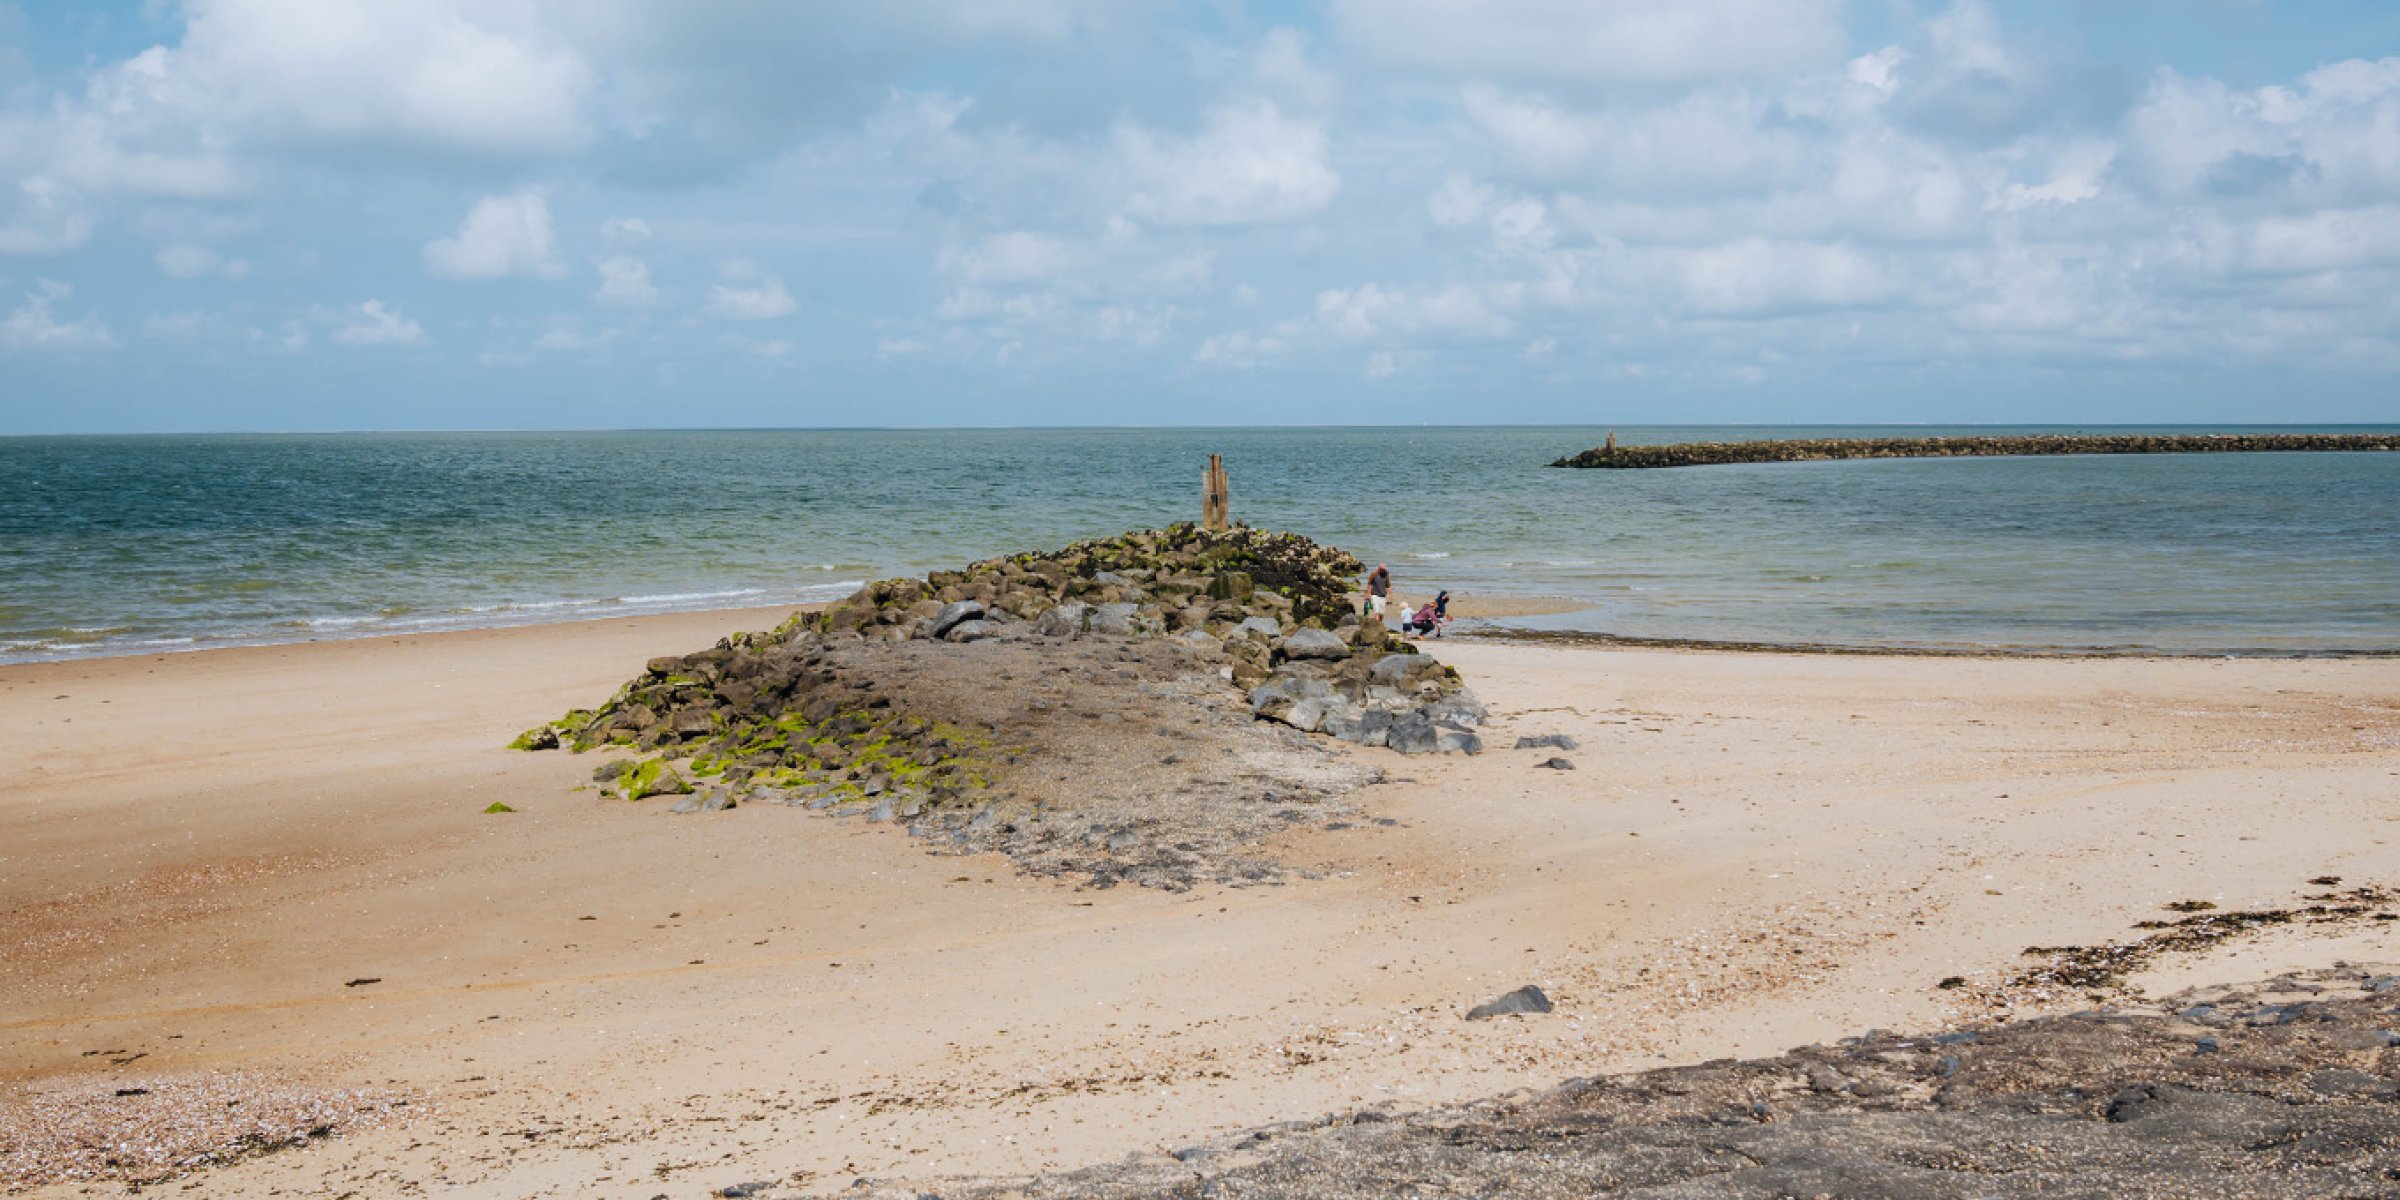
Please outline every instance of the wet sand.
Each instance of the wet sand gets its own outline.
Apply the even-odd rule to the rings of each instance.
[[[683,1196],[754,1179],[807,1184],[1074,1167],[1292,1116],[1454,1102],[1594,1072],[1780,1050],[1853,1032],[2088,1006],[2088,996],[2002,987],[2028,947],[2125,939],[2172,901],[2285,906],[2322,878],[2400,883],[2400,660],[1932,659],[1435,643],[1495,712],[1481,757],[1405,760],[1366,749],[1395,779],[1355,794],[1360,819],[1285,835],[1279,853],[1325,878],[1176,895],[1017,877],[1000,857],[933,858],[893,829],[773,807],[681,816],[584,791],[591,759],[503,750],[517,730],[606,695],[650,658],[774,623],[779,609],[0,668],[0,721],[20,747],[0,811],[0,1152],[31,1101],[99,1095],[138,1122],[143,1102],[233,1074],[286,1096],[363,1090],[412,1097],[411,1118],[193,1176],[194,1194]],[[2391,924],[2283,928],[2157,964],[2132,982],[2152,992],[2400,954]],[[1552,1015],[1468,1024],[1464,1009],[1529,982],[1558,1001]],[[1574,736],[1575,751],[1510,749],[1517,735]]]

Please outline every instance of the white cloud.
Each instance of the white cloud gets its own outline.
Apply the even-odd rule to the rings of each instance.
[[[588,133],[581,109],[593,81],[593,69],[555,34],[541,6],[516,0],[410,0],[187,0],[185,37],[173,48],[157,48],[127,66],[145,97],[161,106],[174,106],[211,125],[240,124],[264,138],[323,143],[384,143],[445,152],[516,155],[557,153],[581,145]]]
[[[1392,377],[1398,372],[1397,358],[1390,351],[1378,351],[1369,355],[1362,368],[1363,377],[1370,380],[1378,380]]]
[[[2284,273],[2314,272],[2400,263],[2400,205],[2321,211],[2304,215],[2273,217],[2260,221],[2253,232],[2248,260],[2251,266],[2263,272]]]
[[[649,266],[644,260],[628,255],[611,255],[597,261],[596,268],[602,281],[594,296],[594,301],[602,306],[635,309],[656,307],[665,301],[667,295],[652,280]]]
[[[32,292],[26,293],[23,304],[0,321],[0,348],[60,352],[85,352],[112,349],[119,345],[118,339],[95,314],[62,320],[53,315],[53,306],[73,294],[71,284],[43,278]]]
[[[89,238],[96,224],[93,215],[77,201],[71,190],[54,179],[36,175],[18,182],[16,203],[0,210],[0,255],[23,256],[54,256],[80,248]],[[0,156],[0,167],[6,167],[6,158]]]
[[[369,299],[353,307],[340,310],[318,310],[318,320],[331,328],[330,337],[336,342],[352,347],[421,346],[430,341],[417,321],[389,308],[381,300]]]
[[[160,248],[154,259],[161,271],[172,278],[191,279],[218,277],[233,280],[246,278],[250,270],[248,261],[238,258],[227,258],[208,248],[187,243],[171,243]]]
[[[788,316],[797,311],[798,305],[779,278],[746,263],[730,263],[722,269],[729,282],[712,285],[706,310],[709,315],[725,319],[742,320],[770,320]]]
[[[545,196],[538,190],[482,197],[470,210],[454,236],[427,243],[422,254],[428,272],[438,277],[454,279],[491,279],[515,277],[555,277],[565,272],[557,257],[550,213]]]
[[[1897,286],[1884,266],[1874,258],[1850,246],[1784,242],[1753,238],[1669,256],[1687,305],[1701,313],[1729,315],[1774,315],[1798,310],[1871,304],[1889,298]]]
[[[1119,125],[1116,142],[1136,187],[1126,206],[1133,215],[1161,225],[1230,225],[1297,220],[1323,211],[1340,191],[1341,177],[1328,162],[1328,144],[1323,128],[1314,121],[1287,117],[1272,101],[1256,100],[1215,109],[1198,135],[1187,139],[1166,138],[1131,122]]]
[[[1535,75],[1578,79],[1662,82],[1796,69],[1835,60],[1846,48],[1840,0],[1523,0],[1334,0],[1333,16],[1343,32],[1390,59],[1479,75]]]
[[[1090,259],[1085,249],[1053,236],[1027,231],[1015,231],[989,235],[964,250],[945,250],[939,264],[945,270],[971,282],[995,284],[1016,284],[1051,279],[1079,268]]]
[[[1267,366],[1286,355],[1298,330],[1296,326],[1286,325],[1268,333],[1256,334],[1239,331],[1206,337],[1193,355],[1193,362],[1199,365],[1235,369],[1255,369]]]
[[[1511,330],[1511,322],[1499,309],[1515,305],[1519,298],[1516,287],[1479,288],[1458,284],[1428,290],[1387,289],[1371,283],[1354,289],[1334,289],[1321,292],[1316,299],[1317,322],[1333,333],[1350,338],[1367,338],[1382,332],[1442,332],[1476,336],[1504,336]]]

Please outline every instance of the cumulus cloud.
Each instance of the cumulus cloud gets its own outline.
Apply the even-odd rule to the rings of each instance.
[[[514,277],[555,277],[565,272],[556,255],[555,239],[546,198],[538,189],[507,195],[485,196],[465,216],[456,234],[427,244],[422,254],[428,272],[438,277],[454,279],[492,279]]]
[[[8,349],[74,353],[113,349],[119,345],[118,339],[95,314],[63,319],[54,314],[54,307],[72,295],[72,285],[42,278],[33,291],[25,294],[22,305],[0,320],[0,346]]]
[[[1325,210],[1340,189],[1341,177],[1329,163],[1327,135],[1317,122],[1286,116],[1273,102],[1258,99],[1213,110],[1200,132],[1189,138],[1167,137],[1131,122],[1118,127],[1117,142],[1135,186],[1126,206],[1135,216],[1163,225],[1233,225],[1296,220]]]
[[[731,263],[722,268],[727,281],[712,285],[706,311],[708,315],[724,319],[752,321],[784,318],[797,311],[798,305],[779,278],[747,263]]]
[[[1518,302],[1516,287],[1481,288],[1455,284],[1431,290],[1387,289],[1371,283],[1354,289],[1334,289],[1321,292],[1316,299],[1316,317],[1320,324],[1338,336],[1366,338],[1383,331],[1448,333],[1490,337],[1507,335],[1512,325],[1500,310]]]
[[[62,183],[44,175],[18,181],[14,203],[0,208],[0,255],[25,256],[54,256],[78,249],[88,240],[96,224],[93,216]]]
[[[1686,0],[1664,4],[1643,0],[1335,0],[1333,14],[1342,31],[1377,53],[1404,62],[1481,75],[1540,76],[1611,81],[1662,82],[1789,70],[1827,62],[1841,54],[1847,43],[1838,0]]]
[[[942,268],[970,282],[1001,284],[1023,283],[1054,278],[1084,266],[1091,256],[1086,249],[1058,237],[1030,231],[1013,231],[989,235],[969,247],[945,251],[940,260]]]
[[[361,347],[406,347],[427,345],[429,340],[418,322],[390,308],[380,300],[370,299],[345,309],[317,311],[319,321],[329,327],[332,340],[346,346]],[[305,345],[304,335],[299,343]]]
[[[594,301],[604,306],[637,309],[655,307],[665,302],[666,294],[653,282],[648,264],[642,259],[629,255],[611,255],[598,260],[595,265],[602,282],[594,295]]]
[[[185,35],[176,46],[154,48],[127,64],[124,81],[152,104],[177,107],[207,126],[237,125],[261,138],[309,143],[379,143],[435,152],[486,155],[554,154],[579,146],[589,133],[581,108],[594,79],[591,67],[558,33],[539,4],[470,0],[425,0],[399,5],[372,0],[187,0]]]
[[[187,243],[171,243],[160,248],[154,259],[162,273],[177,279],[223,278],[233,280],[247,278],[250,264],[244,259],[226,257],[209,248]]]

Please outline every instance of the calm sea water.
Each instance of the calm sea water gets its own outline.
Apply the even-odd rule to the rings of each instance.
[[[2400,650],[2400,455],[2322,454],[1865,461],[1625,472],[1551,470],[1543,463],[1601,442],[1603,428],[809,432],[805,431],[311,435],[0,439],[0,662],[829,599],[865,580],[1194,517],[1206,453],[1226,454],[1238,518],[1302,532],[1391,564],[1402,587],[1570,597],[1587,610],[1524,622],[1638,636],[1908,647],[2145,648],[2179,652]],[[1622,443],[1891,433],[1890,429],[1619,428]]]

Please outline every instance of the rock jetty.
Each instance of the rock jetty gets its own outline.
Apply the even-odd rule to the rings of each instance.
[[[516,748],[632,751],[602,764],[594,780],[625,800],[675,796],[678,811],[713,812],[770,802],[897,823],[944,851],[1005,850],[1028,870],[1180,887],[1200,879],[1257,880],[1274,874],[1245,848],[1272,829],[1329,815],[1338,796],[1380,772],[1328,754],[1305,733],[1403,753],[1478,752],[1484,711],[1455,672],[1356,612],[1350,588],[1362,565],[1351,555],[1297,535],[1186,524],[871,584],[833,607],[693,653],[658,658],[604,703],[525,732]]]
[[[2351,452],[2400,450],[2400,434],[2241,434],[2196,435],[2130,434],[2095,435],[2055,434],[2011,436],[1769,440],[1629,446],[1610,444],[1553,461],[1553,467],[1633,469],[1750,463],[1826,461],[1843,459],[2276,452]]]

